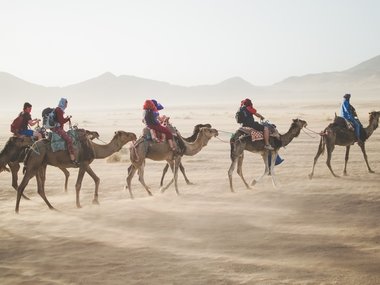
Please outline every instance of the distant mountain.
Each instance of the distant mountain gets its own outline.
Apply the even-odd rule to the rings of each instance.
[[[316,95],[321,97],[338,96],[347,93],[351,93],[355,95],[355,97],[377,98],[380,93],[380,55],[379,55],[344,71],[312,74],[296,77],[290,77],[269,87],[267,91],[279,94],[279,93],[292,94],[296,97],[306,95],[311,96]]]
[[[260,100],[288,101],[292,99],[301,99],[316,98],[322,100],[335,100],[345,93],[349,92],[353,94],[355,98],[378,99],[380,94],[380,55],[344,71],[320,73],[288,78],[270,86],[257,87],[239,77],[229,78],[217,84],[186,87],[172,84],[165,82],[125,75],[117,76],[109,72],[82,82],[63,87],[46,87],[27,82],[8,73],[0,72],[0,93],[2,98],[6,98],[0,108],[5,109],[19,110],[24,101],[28,101],[37,106],[55,106],[61,96],[68,98],[70,105],[88,108],[123,107],[140,106],[146,98],[157,98],[166,105],[183,104],[203,104],[229,102],[240,102],[241,98],[249,97]]]

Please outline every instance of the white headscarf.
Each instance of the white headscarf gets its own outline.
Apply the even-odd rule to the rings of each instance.
[[[67,99],[65,98],[61,98],[59,102],[58,107],[62,109],[62,111],[65,111],[66,106],[67,102]]]

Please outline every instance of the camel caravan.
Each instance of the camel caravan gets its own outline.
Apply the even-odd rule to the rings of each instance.
[[[137,171],[139,181],[150,196],[153,194],[144,179],[146,159],[157,161],[166,161],[160,183],[161,194],[174,183],[175,192],[179,195],[178,184],[178,174],[180,170],[187,184],[192,184],[186,175],[182,160],[182,156],[194,156],[206,146],[211,139],[218,136],[218,131],[209,124],[195,124],[192,136],[184,137],[172,124],[169,117],[160,115],[159,111],[163,109],[163,105],[153,99],[147,99],[143,105],[143,122],[145,126],[139,139],[135,133],[117,130],[110,142],[101,144],[94,142],[100,137],[97,132],[79,128],[71,124],[71,116],[65,116],[65,110],[69,102],[62,97],[56,108],[47,108],[42,111],[43,123],[41,128],[39,124],[41,120],[31,118],[31,104],[26,102],[22,111],[11,124],[11,131],[13,135],[9,138],[0,154],[0,172],[6,171],[12,173],[12,187],[17,191],[15,211],[19,212],[21,198],[30,199],[23,193],[31,178],[36,177],[38,193],[50,209],[55,209],[47,198],[45,192],[46,170],[48,165],[59,168],[65,175],[64,191],[67,191],[68,179],[70,175],[68,168],[78,168],[78,173],[75,185],[76,195],[76,207],[81,208],[80,191],[85,172],[91,177],[95,184],[93,203],[99,205],[98,196],[100,179],[90,166],[94,159],[103,159],[121,150],[126,144],[130,143],[130,164],[128,168],[125,188],[129,190],[130,198],[134,198],[132,190],[132,180]],[[298,118],[292,119],[288,132],[281,134],[277,131],[276,126],[270,123],[254,108],[251,100],[247,98],[242,101],[235,117],[240,126],[232,135],[229,142],[231,164],[228,170],[230,191],[235,193],[232,176],[237,165],[237,172],[246,187],[253,186],[266,175],[270,176],[274,187],[276,187],[275,166],[283,162],[278,153],[281,148],[286,146],[299,136],[302,129],[307,127],[307,122]],[[351,145],[357,143],[362,151],[369,172],[375,172],[370,168],[364,144],[378,127],[380,112],[374,111],[369,114],[369,125],[363,128],[357,117],[355,109],[350,103],[350,94],[346,94],[341,108],[341,116],[337,116],[331,124],[320,133],[320,141],[309,178],[313,178],[316,163],[320,155],[327,149],[327,165],[333,176],[338,177],[331,168],[331,156],[336,145],[346,147],[345,165],[343,174],[347,175],[346,169]],[[243,176],[244,151],[261,154],[265,166],[264,173],[249,184]],[[164,178],[170,166],[173,175],[172,179],[164,186]],[[22,180],[18,185],[18,175],[21,163],[24,163]],[[65,131],[63,126],[69,123],[69,130]],[[254,120],[254,115],[260,119],[260,123]],[[37,126],[33,131],[30,127],[35,125]]]

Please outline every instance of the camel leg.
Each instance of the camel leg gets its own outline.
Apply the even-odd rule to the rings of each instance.
[[[91,176],[94,181],[95,185],[95,190],[94,197],[92,203],[95,204],[99,205],[98,196],[98,192],[100,181],[100,179],[95,173],[89,165],[88,165],[86,169],[86,172]]]
[[[334,145],[330,146],[328,145],[330,144],[326,144],[327,150],[327,157],[326,164],[328,167],[330,171],[334,177],[339,177],[339,176],[335,174],[332,168],[331,163],[332,153],[334,149]]]
[[[68,181],[70,174],[70,172],[65,168],[60,168],[60,170],[64,173],[65,177],[64,191],[67,192],[68,188]]]
[[[182,161],[179,166],[179,168],[182,173],[185,180],[188,186],[189,185],[193,185],[195,184],[191,182],[186,175],[185,170],[185,168],[183,166]],[[160,187],[164,186],[163,185],[164,178],[169,168],[169,164],[167,163],[164,168],[163,171],[162,177],[160,183]]]
[[[75,185],[76,191],[76,204],[77,208],[81,208],[80,201],[80,197],[79,199],[81,186],[83,179],[84,175],[86,171],[87,170],[83,167],[80,167],[78,173],[78,175],[77,180]]]
[[[346,146],[345,161],[344,169],[343,173],[346,177],[347,175],[347,171],[346,171],[348,159],[349,159],[350,145]]]
[[[274,188],[277,188],[277,184],[275,176],[275,170],[274,172],[276,159],[278,154],[277,151],[272,151],[271,156],[271,161],[270,172],[271,176],[272,184]]]
[[[133,164],[131,164],[128,168],[127,170],[128,176],[129,174],[132,170],[133,168]],[[128,184],[125,185],[125,190],[129,189],[128,188]]]
[[[229,169],[228,171],[228,175],[230,184],[230,188],[231,192],[235,192],[233,188],[232,175],[235,168],[235,166],[237,163],[237,158],[236,158],[234,159],[233,159]]]
[[[324,150],[324,145],[323,138],[321,138],[319,146],[315,157],[314,156],[313,168],[312,166],[312,171],[309,175],[309,179],[312,179],[314,174],[315,165],[316,165],[318,159],[323,152]]]
[[[169,164],[167,163],[164,168],[163,171],[160,183],[160,187],[164,186],[163,185],[164,178],[168,170],[169,166]]]
[[[20,164],[17,162],[9,162],[8,164],[10,168],[12,176],[12,186],[17,192],[18,186],[18,172],[20,168]],[[31,200],[26,195],[22,194],[22,197],[26,199],[27,200]]]
[[[130,197],[131,199],[135,199],[134,198],[131,187],[131,181],[133,177],[137,170],[137,169],[132,163],[128,168],[128,174],[126,180],[127,184],[126,187],[129,191]]]
[[[241,153],[243,154],[239,156],[237,160],[237,172],[238,174],[241,178],[247,189],[250,189],[250,187],[248,183],[246,181],[243,175],[242,167],[244,159],[244,153]]]
[[[181,158],[180,156],[176,158],[174,164],[174,178],[175,190],[177,195],[180,195],[178,188],[178,172],[179,166],[181,162]]]
[[[39,168],[36,175],[37,185],[38,189],[38,193],[45,202],[49,208],[49,209],[54,210],[54,208],[50,203],[47,198],[45,194],[44,183],[45,185],[46,173],[46,165],[44,165]]]
[[[144,168],[145,164],[143,164],[139,169],[138,174],[140,183],[141,183],[146,190],[149,195],[149,196],[153,196],[151,192],[149,187],[146,184],[144,178]]]
[[[163,187],[160,188],[160,192],[163,193],[164,193],[166,189],[168,189],[170,185],[174,182],[174,175],[173,177],[169,183]],[[173,173],[174,173],[174,163],[175,162],[171,161],[167,163],[169,164],[169,165]]]
[[[18,184],[18,172],[20,168],[20,164],[17,162],[9,162],[8,164],[10,168],[12,176],[12,186],[17,192]]]
[[[375,173],[370,167],[368,161],[368,159],[365,148],[365,144],[363,143],[359,144],[359,145],[361,149],[366,163],[369,173]]]
[[[265,167],[264,171],[262,175],[255,179],[251,182],[251,186],[253,186],[260,181],[261,181],[261,180],[264,176],[269,175],[270,171],[269,169],[268,154],[267,152],[264,152],[264,154],[262,154],[262,156],[264,163]]]
[[[186,175],[184,166],[183,166],[182,162],[180,162],[179,167],[180,170],[183,175],[184,178],[188,186],[189,185],[194,185],[194,183],[190,182],[190,181]]]
[[[30,170],[27,169],[21,182],[19,186],[18,185],[17,194],[15,210],[16,213],[19,213],[19,208],[21,196],[22,196],[25,189],[30,179],[34,177],[36,175],[36,171],[34,169]]]

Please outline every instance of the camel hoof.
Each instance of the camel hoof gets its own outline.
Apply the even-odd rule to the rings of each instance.
[[[251,186],[255,186],[257,182],[258,181],[254,180],[251,182]]]
[[[343,174],[344,176],[348,176],[347,172],[344,172]]]
[[[190,182],[186,182],[188,186],[189,185],[195,185],[195,183],[188,181]]]
[[[92,204],[99,205],[99,201],[97,199],[93,199]]]
[[[369,170],[369,173],[375,173],[375,171],[371,170]]]

